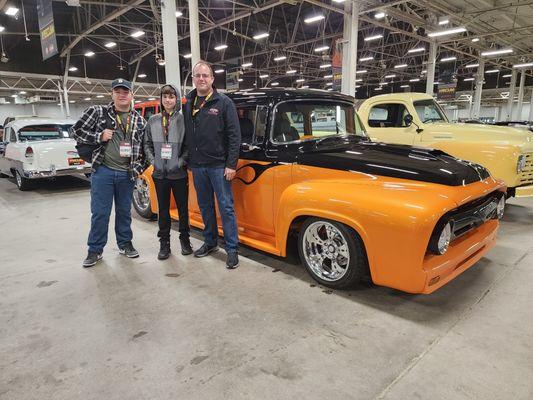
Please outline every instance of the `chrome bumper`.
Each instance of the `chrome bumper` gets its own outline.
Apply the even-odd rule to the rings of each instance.
[[[53,177],[70,175],[77,174],[86,174],[91,173],[91,166],[84,165],[80,166],[56,170],[54,169],[50,170],[36,171],[24,171],[24,176],[29,179],[33,179],[48,178]]]

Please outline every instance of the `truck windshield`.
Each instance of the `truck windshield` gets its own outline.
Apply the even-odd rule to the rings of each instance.
[[[366,138],[366,134],[356,113],[353,105],[336,102],[325,101],[323,102],[314,102],[289,102],[281,104],[277,107],[274,128],[273,141],[280,143],[297,141],[321,139],[325,137],[334,136],[343,136],[352,135]]]
[[[423,123],[436,122],[447,122],[446,116],[445,116],[440,107],[433,99],[414,101],[414,106],[420,119]]]
[[[24,127],[20,129],[18,133],[19,141],[29,141],[42,140],[57,139],[66,137],[70,137],[68,131],[71,125],[63,125],[47,124],[45,125],[33,125]]]

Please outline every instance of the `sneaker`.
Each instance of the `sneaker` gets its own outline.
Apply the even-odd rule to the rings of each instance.
[[[171,253],[170,242],[171,241],[161,241],[160,244],[160,250],[157,257],[159,260],[163,260],[168,259]]]
[[[227,255],[226,268],[229,269],[234,269],[238,267],[239,265],[238,253],[236,252],[229,252]]]
[[[137,251],[133,246],[131,242],[127,242],[122,248],[119,248],[119,250],[120,254],[124,254],[126,257],[131,258],[135,258],[139,257],[139,253]]]
[[[83,267],[86,268],[94,266],[98,261],[102,259],[102,255],[101,253],[97,253],[91,252],[89,251],[87,256],[85,260],[83,262]]]
[[[218,245],[210,246],[204,243],[198,250],[194,251],[194,257],[200,258],[209,255],[210,253],[218,251]]]
[[[189,255],[193,253],[193,250],[191,246],[190,239],[188,238],[182,238],[184,239],[180,239],[181,249],[181,254],[184,255]]]

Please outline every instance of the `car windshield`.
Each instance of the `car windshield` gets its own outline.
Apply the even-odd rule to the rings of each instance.
[[[418,115],[420,119],[423,123],[436,122],[448,122],[443,112],[437,103],[432,99],[427,100],[415,101],[414,106]]]
[[[282,143],[297,141],[314,140],[322,139],[328,137],[342,137],[352,135],[358,137],[367,138],[366,134],[352,104],[333,102],[329,101],[317,102],[300,101],[298,102],[289,102],[281,104],[277,107],[273,135],[273,142]]]
[[[27,141],[44,140],[64,138],[69,138],[69,128],[73,125],[67,124],[46,124],[44,125],[35,125],[27,126],[22,128],[18,131],[18,135],[19,141]]]

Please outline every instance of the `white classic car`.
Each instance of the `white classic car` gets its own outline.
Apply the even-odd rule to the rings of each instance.
[[[4,126],[4,137],[0,145],[0,175],[14,176],[19,190],[28,190],[31,186],[31,180],[42,178],[52,178],[58,176],[80,174],[90,174],[91,166],[80,158],[75,148],[76,141],[69,137],[69,128],[77,121],[71,120],[26,118],[14,120]]]

